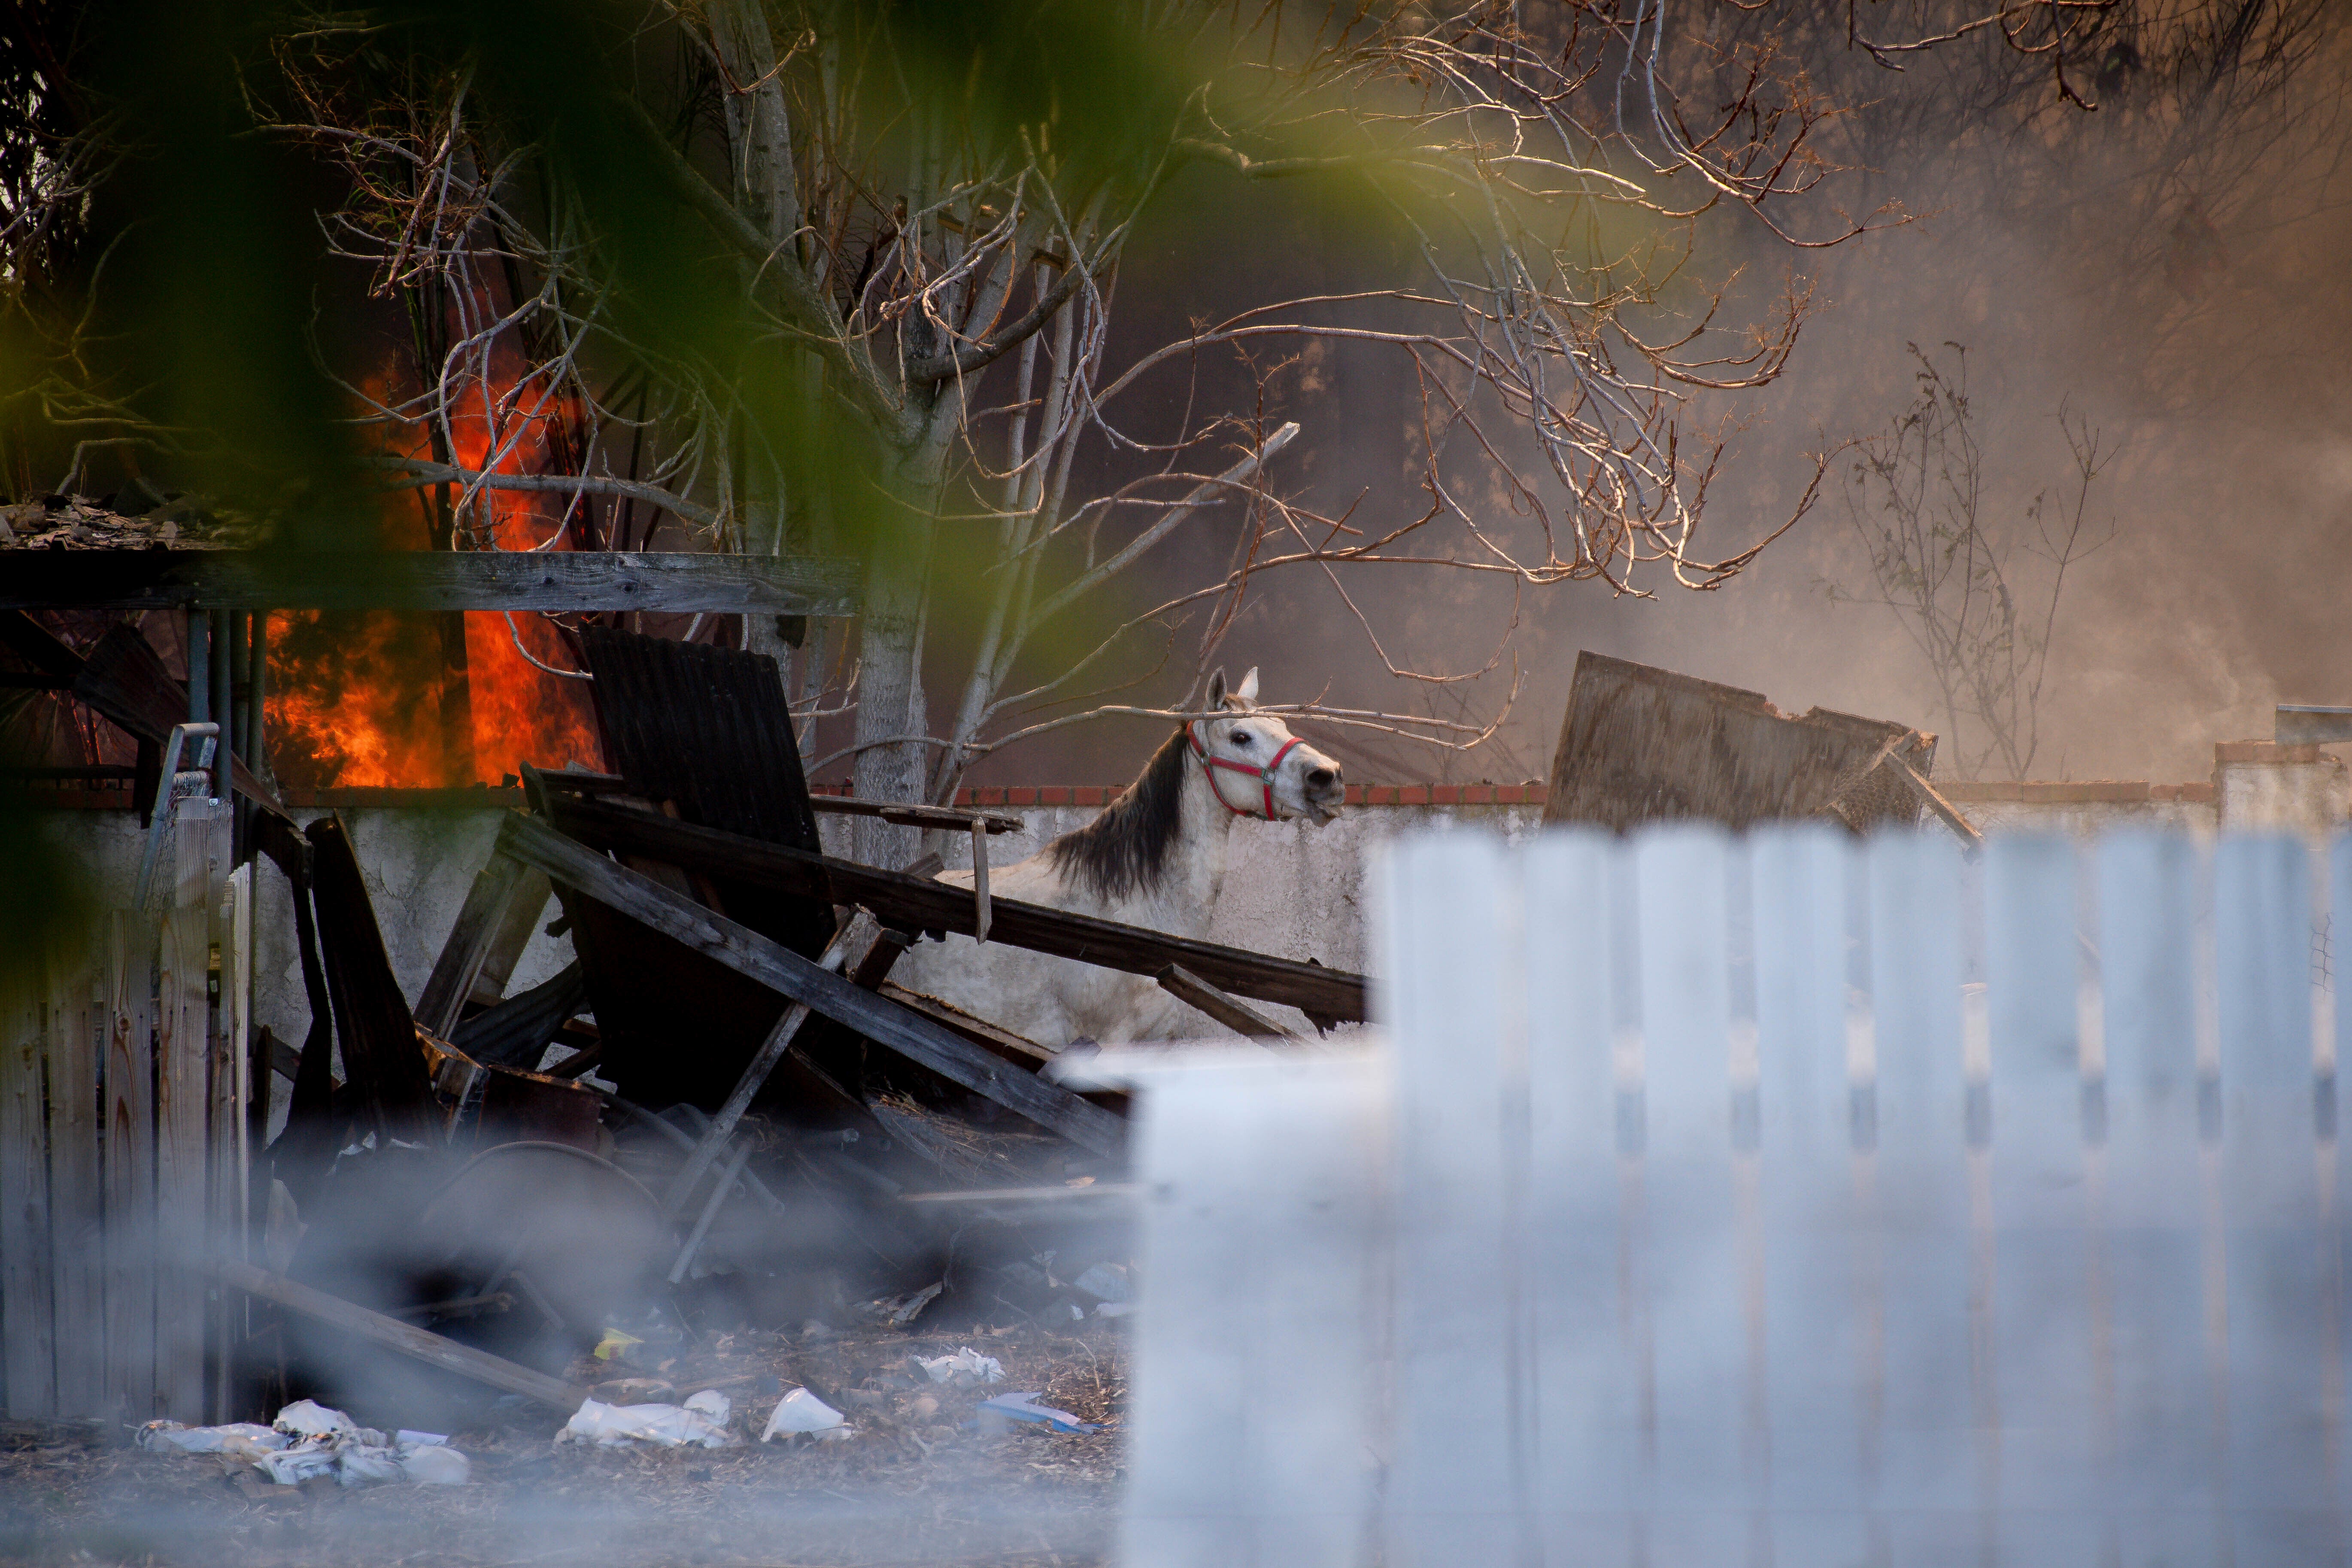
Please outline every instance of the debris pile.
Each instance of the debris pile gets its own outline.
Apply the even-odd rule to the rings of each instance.
[[[196,1427],[169,1421],[150,1422],[136,1434],[139,1446],[152,1452],[221,1456],[225,1463],[266,1476],[269,1485],[290,1489],[307,1481],[330,1478],[347,1488],[404,1479],[418,1485],[464,1485],[471,1471],[466,1455],[450,1446],[446,1435],[404,1429],[392,1435],[360,1426],[344,1413],[303,1398],[283,1407],[271,1426],[244,1423]],[[251,1476],[233,1468],[231,1473],[251,1484]]]
[[[312,1026],[299,1048],[268,1040],[255,1062],[262,1125],[275,1073],[292,1086],[252,1207],[268,1217],[267,1262],[224,1265],[260,1326],[240,1364],[253,1407],[302,1394],[465,1431],[503,1396],[556,1412],[572,1445],[730,1447],[751,1437],[835,1441],[866,1428],[816,1387],[789,1388],[739,1421],[728,1384],[697,1386],[675,1371],[715,1335],[964,1334],[1003,1324],[1066,1328],[1133,1310],[1124,1096],[1066,1087],[1046,1070],[1067,1042],[1029,1040],[888,981],[896,958],[916,942],[951,931],[1146,976],[1181,975],[1191,994],[1294,1005],[1319,1022],[1363,1017],[1361,977],[1026,904],[821,852],[814,812],[865,804],[812,799],[772,660],[600,628],[584,639],[612,773],[525,768],[529,811],[510,814],[415,1000],[394,980],[350,834],[331,815],[306,826],[259,814],[255,843],[289,880]],[[908,1367],[909,1387],[974,1391],[1005,1381],[1002,1362],[961,1343]],[[403,1448],[342,1434],[269,1450],[284,1466],[416,1463]],[[541,985],[508,994],[520,952],[552,910],[577,959]],[[1097,1426],[1025,1394],[1000,1395],[966,1417],[1081,1434]],[[873,813],[984,839],[1020,823],[984,813],[876,806]]]

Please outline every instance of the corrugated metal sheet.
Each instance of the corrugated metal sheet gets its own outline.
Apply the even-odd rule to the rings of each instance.
[[[640,795],[674,803],[681,820],[814,852],[821,847],[778,666],[770,657],[591,627],[583,638],[607,763]],[[719,882],[724,912],[807,956],[817,956],[831,937],[835,924],[830,908],[770,889]]]
[[[684,820],[810,851],[821,847],[777,663],[768,657],[592,626],[583,633],[608,765],[650,798],[676,801]]]
[[[1744,827],[1755,821],[1816,816],[1846,776],[1869,763],[1887,740],[1912,736],[1907,726],[1816,708],[1801,717],[1782,713],[1764,695],[1583,650],[1580,657],[1552,770],[1545,822],[1591,822],[1620,831],[1653,820],[1702,819]],[[1916,795],[1881,773],[1848,795],[1844,808],[1857,826],[1917,823],[1921,809]],[[1895,752],[1925,778],[1932,763],[1937,737],[1921,734]]]
[[[535,1068],[545,1048],[568,1019],[576,1012],[587,994],[581,965],[577,960],[538,986],[513,996],[457,1025],[450,1042],[476,1061],[483,1064]]]

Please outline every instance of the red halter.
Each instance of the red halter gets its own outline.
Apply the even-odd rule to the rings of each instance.
[[[1290,750],[1301,743],[1301,739],[1295,737],[1286,742],[1265,764],[1260,765],[1210,755],[1202,742],[1196,726],[1188,724],[1187,731],[1192,751],[1201,763],[1213,795],[1227,810],[1236,816],[1250,816],[1252,813],[1232,805],[1219,788],[1213,770],[1222,768],[1252,775],[1259,781],[1264,792],[1264,820],[1276,820],[1272,780],[1283,759]]]

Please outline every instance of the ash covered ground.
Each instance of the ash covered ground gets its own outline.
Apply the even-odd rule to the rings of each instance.
[[[1062,1331],[1026,1325],[934,1332],[874,1328],[809,1336],[756,1331],[718,1336],[647,1365],[616,1369],[585,1357],[572,1371],[582,1383],[630,1375],[667,1383],[680,1400],[704,1387],[730,1394],[739,1447],[610,1449],[553,1440],[564,1418],[541,1406],[505,1405],[482,1424],[449,1436],[472,1462],[472,1481],[457,1488],[391,1484],[347,1489],[330,1477],[276,1489],[247,1464],[138,1449],[127,1431],[26,1423],[9,1425],[0,1460],[0,1561],[28,1563],[354,1564],[887,1564],[1087,1565],[1108,1561],[1122,1471],[1127,1357],[1120,1325],[1091,1321]],[[846,1415],[856,1434],[845,1441],[754,1440],[781,1391],[803,1385]],[[977,1405],[1009,1390],[1038,1390],[1040,1401],[1106,1428],[1094,1434],[1056,1433],[1033,1425],[983,1431]],[[909,1358],[947,1354],[967,1345],[1003,1363],[1003,1384],[965,1387],[934,1383]],[[352,1416],[388,1428],[401,1424],[399,1411],[357,1408]]]

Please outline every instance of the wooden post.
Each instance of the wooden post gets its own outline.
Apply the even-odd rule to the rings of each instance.
[[[175,883],[170,906],[163,917],[158,976],[155,1232],[157,1246],[157,1391],[162,1407],[173,1419],[201,1423],[205,1406],[206,1281],[201,1270],[213,1238],[208,1230],[216,1212],[210,1185],[210,1104],[216,1053],[216,931],[218,891],[228,869],[230,813],[226,801],[198,798],[181,802],[172,830]]]
[[[209,1060],[210,1087],[208,1132],[211,1200],[206,1246],[227,1257],[245,1258],[250,1160],[245,1109],[249,1100],[247,1031],[251,862],[229,871],[218,886],[210,969],[213,1003]],[[231,1420],[229,1405],[235,1349],[243,1341],[241,1307],[230,1295],[207,1283],[210,1315],[211,1421]]]
[[[154,928],[142,915],[118,911],[109,916],[105,971],[107,1038],[103,1063],[106,1116],[103,1169],[106,1249],[106,1395],[114,1418],[129,1424],[153,1418],[155,1400],[154,1165],[153,1089],[156,944]]]
[[[101,943],[96,952],[85,939],[59,956],[52,983],[53,1009],[49,1027],[50,1215],[56,1269],[58,1414],[68,1418],[100,1416],[109,1413],[104,1355],[103,1187],[99,1131],[100,1068],[109,1033]]]
[[[5,1373],[7,1415],[14,1419],[45,1418],[56,1415],[53,1290],[44,1078],[47,1061],[40,1020],[46,1000],[37,949],[12,956],[21,966],[0,993],[0,1314],[5,1317],[0,1339],[0,1367]]]

